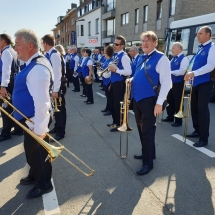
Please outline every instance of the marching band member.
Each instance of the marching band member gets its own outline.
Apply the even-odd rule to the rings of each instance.
[[[104,86],[104,87],[106,98],[107,99],[106,106],[104,110],[101,110],[101,112],[107,112],[102,115],[108,116],[106,115],[111,115],[110,107],[110,103],[109,99],[110,100],[109,96],[110,92],[109,91],[110,81],[110,77],[111,73],[109,72],[105,72],[103,75],[102,79]],[[103,69],[103,70],[107,68],[109,64],[110,63],[114,60],[113,59],[114,50],[112,46],[106,46],[105,49],[105,55],[106,61],[103,63],[101,68]]]
[[[183,45],[179,42],[175,42],[172,47],[172,51],[173,57],[171,61],[171,73],[172,81],[173,85],[168,94],[167,99],[167,103],[169,104],[166,108],[167,112],[167,116],[165,120],[164,118],[162,121],[167,122],[173,122],[175,123],[171,124],[173,127],[177,127],[182,125],[182,118],[179,118],[175,117],[175,122],[174,119],[174,114],[178,113],[178,112],[180,108],[181,99],[184,83],[183,78],[187,68],[189,64],[189,58],[185,57],[182,51],[183,49]]]
[[[92,77],[92,66],[93,64],[90,58],[91,52],[91,50],[89,49],[85,49],[84,55],[85,59],[82,65],[82,74],[84,79],[87,79],[87,81],[90,81]],[[86,91],[87,100],[84,102],[87,104],[93,104],[94,102],[92,86],[92,82],[91,84],[86,84],[85,80],[83,83],[85,87]]]
[[[158,39],[156,34],[152,31],[148,31],[141,34],[142,45],[142,49],[144,53],[140,58],[137,67],[136,71],[133,78],[129,79],[132,85],[133,109],[140,138],[142,146],[142,155],[134,155],[134,158],[138,159],[142,159],[142,166],[136,173],[139,175],[144,175],[150,172],[151,169],[153,169],[153,158],[155,158],[155,143],[156,117],[158,115],[162,112],[162,105],[171,87],[171,76],[170,63],[167,57],[162,53],[156,50],[156,47],[158,43]],[[152,84],[148,79],[147,74],[149,75],[155,86],[157,86],[160,82],[160,91],[158,95],[154,90]]]
[[[95,48],[94,53],[92,56],[93,62],[93,67],[95,78],[94,82],[95,80],[95,82],[99,82],[99,78],[97,72],[97,66],[99,61],[101,57],[100,53],[99,55],[99,51],[100,50],[96,49]]]
[[[53,72],[50,64],[46,58],[39,53],[40,38],[31,30],[27,29],[21,29],[15,33],[15,49],[18,55],[18,58],[26,62],[26,66],[21,72],[17,74],[12,97],[13,105],[29,118],[33,117],[34,124],[29,125],[32,132],[39,136],[41,138],[48,142],[49,138],[45,135],[48,131],[48,124],[50,119],[50,115],[49,111],[51,107],[50,96],[49,91],[51,87]],[[46,159],[48,154],[46,150],[31,136],[28,133],[24,132],[24,146],[27,162],[31,166],[27,177],[21,179],[19,184],[26,185],[33,184],[35,185],[27,194],[26,198],[30,199],[39,197],[46,193],[51,192],[53,188],[51,181],[52,169],[51,163]],[[14,118],[27,127],[27,122],[21,115],[14,111]]]
[[[50,135],[56,133],[55,137],[53,137],[57,140],[63,139],[65,135],[66,119],[66,114],[65,99],[64,97],[66,93],[66,87],[65,82],[62,82],[62,77],[64,77],[65,73],[64,61],[62,57],[58,51],[54,48],[54,38],[52,35],[48,34],[49,35],[45,35],[42,39],[45,53],[46,51],[47,53],[46,57],[47,56],[52,66],[54,74],[54,82],[53,87],[52,98],[53,100],[58,99],[59,96],[61,96],[62,100],[60,108],[60,112],[55,112],[54,114],[56,123],[55,121],[54,128],[50,131]]]
[[[185,76],[184,80],[189,81],[193,79],[193,84],[191,99],[191,112],[194,130],[190,135],[187,135],[187,137],[199,137],[199,140],[192,145],[195,147],[202,147],[208,145],[209,130],[210,118],[210,114],[208,106],[211,90],[210,72],[214,69],[215,65],[214,57],[215,55],[215,46],[212,42],[211,35],[212,35],[212,31],[211,27],[207,26],[202,26],[197,33],[197,37],[200,44],[199,48],[195,56],[191,59],[190,63],[189,70]]]
[[[123,101],[124,94],[125,88],[125,76],[128,76],[132,74],[130,62],[130,58],[127,55],[123,50],[125,46],[126,41],[124,37],[120,35],[118,35],[115,40],[114,44],[115,58],[118,60],[117,69],[115,65],[110,65],[108,66],[110,71],[111,71],[111,75],[110,96],[110,107],[112,115],[113,121],[113,123],[107,125],[112,128],[111,129],[110,131],[118,131],[118,129],[117,129],[120,125],[120,101]]]
[[[12,94],[14,86],[14,78],[19,71],[19,63],[17,58],[17,54],[11,46],[12,45],[12,41],[10,36],[6,34],[0,34],[0,42],[1,58],[2,64],[0,77],[1,85],[0,95],[5,98],[7,90],[12,96]],[[22,129],[17,126],[15,126],[15,130],[11,132],[11,130],[13,126],[13,121],[7,117],[4,113],[1,113],[3,125],[0,137],[0,142],[4,141],[8,139],[11,139],[11,134],[18,135],[23,135],[23,133]],[[13,110],[9,105],[5,107],[5,109],[8,113],[12,113]],[[1,99],[0,104],[2,107],[3,102]]]
[[[71,60],[70,54],[68,49],[67,52],[65,56],[64,56],[66,63],[66,73],[67,83],[67,87],[69,87],[69,85],[71,78],[70,63],[70,58]]]
[[[71,56],[70,63],[70,68],[72,76],[72,81],[74,86],[74,90],[71,90],[75,92],[80,92],[79,75],[78,77],[77,69],[79,60],[79,56],[77,54],[77,49],[78,48],[74,47],[71,49],[71,53],[70,58]]]
[[[138,49],[136,46],[132,46],[129,50],[129,53],[132,59],[131,64],[132,72],[131,77],[133,77],[136,70],[136,66],[140,57]]]

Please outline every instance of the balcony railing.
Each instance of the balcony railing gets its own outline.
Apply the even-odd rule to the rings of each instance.
[[[102,34],[102,38],[114,37],[115,35],[115,30],[112,29],[112,30],[103,31]]]
[[[104,13],[108,13],[107,12],[115,10],[115,2],[112,2],[108,3],[108,4],[104,6]]]

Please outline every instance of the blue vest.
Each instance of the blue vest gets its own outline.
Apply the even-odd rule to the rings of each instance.
[[[144,71],[144,67],[141,69],[143,62],[143,56],[141,56],[138,63],[137,69],[134,75],[132,82],[132,96],[135,100],[137,102],[145,98],[156,96],[155,92],[151,84],[147,78]],[[158,86],[159,80],[159,74],[156,70],[156,66],[158,62],[163,55],[163,53],[156,51],[150,58],[147,62],[146,65],[147,72],[156,86]]]
[[[34,59],[19,73],[16,75],[14,84],[14,88],[12,96],[13,105],[25,115],[25,116],[30,117],[34,116],[35,111],[33,99],[29,92],[26,82],[26,79],[28,74],[34,66],[39,64],[44,66],[49,69],[50,72],[52,70],[51,67],[50,63],[43,57],[39,57],[41,58]],[[20,120],[24,117],[19,114],[20,113],[14,112],[14,114],[13,114],[15,119]]]
[[[71,54],[70,57],[71,55],[70,64],[70,69],[74,69],[75,67],[75,59],[74,61],[75,56],[77,56],[76,52],[75,54]]]
[[[102,55],[100,59],[100,62],[103,63],[107,60],[106,59],[104,55]]]
[[[138,61],[140,57],[140,55],[137,55],[137,56],[134,61],[131,62],[131,66],[132,72],[131,77],[133,77],[135,73],[136,69],[136,66]]]
[[[0,57],[0,81],[1,83],[2,73],[2,65],[3,67],[2,63],[1,56]]]
[[[197,52],[196,56],[194,56],[195,58],[194,63],[192,69],[192,71],[194,71],[206,65],[207,63],[208,54],[210,49],[212,45],[215,45],[211,43],[210,43],[208,44],[207,45],[203,47],[201,51]],[[210,71],[208,71],[208,73],[198,76],[194,77],[194,81],[193,85],[194,87],[198,85],[203,83],[211,81],[210,80]]]
[[[102,69],[106,69],[111,61],[114,59],[112,58],[107,59],[104,63],[103,63],[101,67]],[[106,78],[102,77],[103,82],[105,86],[108,86],[110,82],[110,78]]]
[[[90,59],[90,57],[89,57],[87,58],[86,58],[82,66],[82,74],[84,78],[89,75],[89,69],[87,65],[87,64]]]
[[[123,80],[123,78],[120,74],[111,72],[111,83],[113,83],[118,82]],[[122,65],[122,60],[121,62],[122,57],[126,54],[123,52],[118,55],[116,53],[115,58],[116,60],[117,58],[118,62],[117,67],[120,69],[118,70],[123,70],[124,68]]]
[[[81,73],[82,73],[82,66],[81,65],[84,57],[80,58],[79,61],[78,66],[76,72]]]
[[[173,59],[171,62],[171,71],[179,70],[180,68],[181,62],[185,56],[184,55],[183,53],[181,56],[174,61]],[[172,83],[182,82],[183,81],[183,77],[185,76],[181,75],[179,76],[171,75],[172,79]]]
[[[94,56],[94,60],[97,61],[98,59],[98,54],[95,54]]]

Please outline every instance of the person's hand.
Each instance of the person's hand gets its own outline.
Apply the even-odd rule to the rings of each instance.
[[[77,75],[77,73],[78,72],[74,71],[74,75]]]
[[[44,139],[46,136],[46,134],[40,135],[36,134],[33,130],[34,135],[35,134],[42,139]]]
[[[110,91],[110,85],[108,88],[108,91]]]
[[[155,117],[162,113],[162,105],[156,104],[154,110],[154,115]]]
[[[7,93],[6,88],[5,87],[1,87],[1,88],[0,92],[1,96],[5,98]]]
[[[184,79],[185,81],[189,81],[193,79],[194,77],[194,72],[189,72],[185,75]]]
[[[131,85],[132,85],[132,78],[129,78],[128,80],[127,78],[125,82]]]
[[[108,67],[109,71],[116,73],[116,72],[117,68],[116,70],[115,66],[109,65]]]
[[[58,93],[56,92],[52,92],[52,98],[54,99],[58,98]]]

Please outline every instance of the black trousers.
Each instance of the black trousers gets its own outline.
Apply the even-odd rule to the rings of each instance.
[[[166,108],[168,117],[172,119],[174,119],[174,114],[178,113],[180,106],[182,94],[184,83],[185,82],[177,82],[179,83],[174,83],[172,88],[170,90],[167,97],[167,103],[169,104]],[[182,123],[182,119],[180,118],[175,117],[175,122],[179,123],[180,124]]]
[[[133,109],[135,116],[137,126],[139,134],[142,147],[142,151],[143,159],[142,158],[143,165],[148,165],[153,168],[153,157],[155,157],[155,140],[156,122],[156,118],[154,115],[154,108],[156,104],[157,97],[155,96],[156,97],[151,97],[143,99],[137,102],[133,98]]]
[[[106,86],[104,83],[103,85],[106,97],[106,105],[105,109],[110,111],[110,91],[108,89],[110,85],[110,83]]]
[[[43,146],[42,146],[28,134],[29,133],[24,132],[24,147],[27,163],[29,164],[30,168],[28,175],[29,178],[35,180],[36,184],[36,186],[40,188],[41,189],[47,189],[51,187],[52,186],[51,181],[52,170],[52,166],[48,159],[45,163],[45,161],[48,155],[48,153],[44,148]],[[27,127],[25,123],[25,119],[21,119],[21,123]],[[49,138],[45,136],[45,141],[49,143]]]
[[[72,81],[74,86],[74,90],[76,90],[80,91],[80,85],[79,80],[79,76],[74,77],[73,75],[72,77]]]
[[[209,135],[209,134],[210,114],[208,106],[210,95],[212,88],[211,82],[208,82],[198,85],[192,89],[191,106],[191,112],[193,124],[194,129],[198,132],[200,133],[200,139],[198,140],[206,141],[207,143]]]
[[[66,104],[65,99],[66,89],[66,85],[61,85],[60,89],[62,93],[61,92],[62,103],[61,101],[61,106],[58,106],[58,110],[59,108],[60,112],[55,112],[54,114],[55,120],[54,129],[57,131],[56,134],[57,135],[60,137],[64,137],[65,133],[66,123],[67,114],[66,116]]]
[[[12,127],[14,127],[14,122],[6,115],[2,112],[1,113],[3,126],[2,127],[1,136],[6,137],[4,136],[9,136],[11,131]],[[5,89],[12,95],[13,90],[14,86],[14,78],[11,78],[7,88]],[[8,104],[6,108],[4,108],[10,115],[13,111],[13,108],[10,106]],[[4,104],[3,100],[0,99],[0,105],[2,106],[3,102]],[[19,128],[18,126],[15,127]],[[12,103],[12,101],[9,102]]]
[[[97,72],[97,63],[94,67],[93,65],[93,69],[95,77],[96,80],[100,80],[99,79]]]
[[[84,82],[83,81],[83,85],[86,90],[87,101],[89,102],[93,102],[94,104],[94,99],[93,95],[92,84],[87,84]]]
[[[69,80],[71,84],[73,81],[73,77],[74,69],[73,67],[71,70],[70,68],[70,79]]]
[[[71,74],[69,66],[67,66],[66,69],[66,73],[67,83],[67,87],[69,87],[69,85],[71,78]]]
[[[86,95],[86,88],[84,78],[81,72],[79,75],[79,77],[83,87],[83,90],[82,95]]]
[[[109,96],[110,100],[110,110],[112,114],[113,122],[115,124],[120,125],[120,102],[123,101],[124,93],[124,80],[120,81],[114,83],[111,83],[110,91]]]

